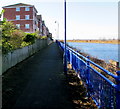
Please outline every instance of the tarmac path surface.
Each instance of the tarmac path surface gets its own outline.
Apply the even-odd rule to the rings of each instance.
[[[20,70],[26,73],[27,72],[31,72],[32,75],[30,81],[29,81],[21,95],[18,97],[16,102],[14,106],[13,105],[13,109],[74,109],[73,106],[72,102],[69,99],[69,91],[66,86],[65,83],[65,76],[63,72],[63,56],[62,52],[56,43],[53,43],[41,51],[37,53],[29,59],[27,61],[25,66],[28,66],[23,69]]]

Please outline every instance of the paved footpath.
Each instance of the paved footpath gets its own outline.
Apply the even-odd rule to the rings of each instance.
[[[65,84],[65,76],[63,73],[63,65],[62,54],[60,49],[56,43],[53,43],[47,47],[43,50],[34,55],[30,60],[28,58],[29,64],[27,66],[29,65],[29,68],[20,71],[28,71],[32,73],[32,77],[27,86],[24,90],[20,97],[17,99],[16,103],[13,107],[13,109],[73,109],[73,105],[69,99],[68,89],[67,88]]]

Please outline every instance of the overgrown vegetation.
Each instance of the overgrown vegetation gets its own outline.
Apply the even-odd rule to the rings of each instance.
[[[21,47],[27,46],[31,44],[35,43],[35,39],[36,37],[34,33],[27,33],[22,39],[23,41],[21,45]]]
[[[47,39],[47,36],[41,36],[37,33],[39,32],[33,33],[26,33],[18,29],[17,28],[12,22],[8,21],[7,21],[4,19],[1,23],[0,28],[2,32],[2,40],[1,38],[2,46],[2,53],[4,54],[9,52],[10,51],[20,48],[30,45],[36,42],[34,41],[37,39]]]

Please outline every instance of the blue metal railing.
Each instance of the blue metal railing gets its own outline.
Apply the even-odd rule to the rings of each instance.
[[[81,79],[85,82],[88,93],[88,97],[92,97],[92,98],[95,102],[98,107],[98,108],[103,109],[120,109],[120,71],[117,72],[117,75],[115,75],[112,73],[103,68],[95,63],[88,58],[90,57],[85,57],[74,50],[67,46],[66,50],[67,60],[68,61],[69,61],[73,68]],[[116,80],[116,83],[113,82],[99,72],[94,68],[90,65],[92,65],[103,71],[105,73],[110,76]],[[64,52],[64,43],[57,41],[58,44]]]

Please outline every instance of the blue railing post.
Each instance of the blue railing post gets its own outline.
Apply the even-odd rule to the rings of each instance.
[[[66,52],[70,55],[66,55],[67,56],[71,55],[70,56],[70,63],[71,63],[74,70],[79,69],[80,71],[79,75],[80,75],[82,79],[86,82],[87,88],[87,95],[90,99],[90,95],[92,97],[98,107],[98,108],[102,108],[107,107],[110,109],[120,109],[120,71],[117,72],[117,75],[115,75],[96,64],[89,59],[89,56],[87,56],[87,58],[82,55],[79,54],[73,50],[71,48],[67,47],[67,50],[70,50],[70,53]],[[93,65],[98,68],[100,69],[110,76],[116,79],[116,84],[107,78],[99,72],[94,68],[90,65]],[[59,41],[57,42],[62,49],[63,50],[65,50],[65,45]],[[79,61],[75,61],[78,56]]]
[[[118,71],[116,72],[118,76],[116,80],[117,84],[116,97],[116,109],[120,109],[120,71]]]
[[[87,73],[86,77],[87,75],[86,79],[87,77],[87,87],[88,93],[88,97],[90,97],[90,69],[89,68],[90,64],[89,60],[89,56],[87,56],[87,61],[86,59],[87,63],[87,72],[85,73]]]
[[[73,67],[72,63],[73,59],[72,55],[72,51],[70,51],[70,63],[72,68],[71,68],[73,71]]]

